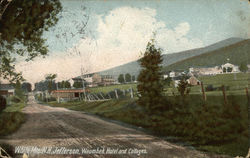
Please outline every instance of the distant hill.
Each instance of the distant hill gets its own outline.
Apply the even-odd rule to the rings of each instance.
[[[230,38],[225,40],[224,40],[208,46],[201,48],[194,49],[180,52],[179,53],[165,54],[163,56],[163,62],[162,66],[164,67],[168,67],[168,66],[180,61],[193,57],[198,56],[202,54],[216,50],[239,42],[244,40],[245,39],[237,38]],[[129,73],[132,75],[138,75],[141,69],[139,64],[138,61],[134,61],[126,64],[122,65],[103,71],[99,72],[102,74],[107,75],[113,75],[116,79],[119,75],[120,74],[124,74]],[[169,69],[167,68],[168,69],[163,69],[165,70]]]
[[[180,69],[185,70],[189,68],[190,67],[206,67],[220,65],[227,63],[225,62],[229,62],[236,65],[239,65],[244,62],[250,64],[250,39],[248,39],[220,48],[215,50],[209,51],[200,55],[195,56],[185,59],[164,67],[164,71],[167,71]]]

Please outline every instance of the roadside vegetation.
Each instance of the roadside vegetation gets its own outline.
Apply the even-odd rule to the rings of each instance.
[[[24,114],[20,111],[25,107],[27,100],[27,95],[26,97],[21,87],[20,81],[15,84],[15,93],[17,93],[13,96],[8,97],[6,103],[7,105],[0,112],[0,137],[3,136],[10,134],[16,131],[21,125],[21,124],[25,122],[25,114]]]
[[[56,107],[64,107],[73,110],[86,112],[115,120],[117,120],[140,127],[142,127],[152,132],[158,136],[173,136],[182,141],[186,142],[200,150],[235,156],[240,155],[245,156],[248,150],[248,117],[246,99],[243,95],[229,97],[229,104],[224,105],[222,96],[209,96],[205,103],[200,96],[196,95],[187,96],[184,101],[186,103],[183,108],[183,101],[180,96],[172,97],[168,97],[169,100],[174,108],[170,110],[156,113],[154,115],[150,116],[146,113],[144,109],[137,105],[137,98],[131,99],[129,98],[99,102],[64,102],[66,103],[49,102],[49,105]],[[239,100],[241,104],[236,104]]]

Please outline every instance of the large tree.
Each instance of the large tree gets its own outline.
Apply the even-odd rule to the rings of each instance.
[[[162,103],[163,105],[164,99],[162,92],[163,91],[162,78],[162,69],[161,64],[163,60],[161,53],[161,49],[160,48],[156,48],[155,45],[154,40],[151,40],[147,45],[146,50],[143,57],[139,61],[140,65],[142,69],[138,77],[138,83],[137,88],[140,95],[138,102],[138,104],[144,107],[148,110],[149,113],[153,113],[155,109],[156,110],[163,108]]]
[[[248,69],[247,64],[243,62],[243,63],[240,64],[239,69],[241,72],[246,72]]]
[[[55,79],[57,76],[57,74],[49,74],[45,76],[45,80],[48,81],[48,90],[50,94],[53,89],[53,84],[55,80]]]
[[[131,82],[132,80],[131,76],[128,72],[126,75],[125,73],[125,78],[126,82]]]
[[[23,91],[26,92],[31,92],[32,91],[32,87],[31,83],[25,82],[24,83],[23,82],[21,86]]]
[[[120,74],[118,78],[118,82],[120,83],[124,83],[125,82],[124,75],[122,74]]]
[[[14,63],[15,59],[19,56],[25,56],[27,61],[31,60],[37,56],[44,56],[48,53],[48,49],[45,43],[46,40],[42,36],[44,31],[46,31],[57,23],[58,19],[57,14],[62,10],[61,4],[59,0],[1,0],[0,3],[0,77],[13,81],[21,79],[21,74],[16,72]]]

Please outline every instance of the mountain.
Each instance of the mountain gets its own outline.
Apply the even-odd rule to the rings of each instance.
[[[225,47],[229,46],[233,44],[238,43],[244,40],[245,39],[237,38],[231,38],[224,40],[208,46],[201,48],[194,49],[180,52],[176,53],[168,54],[164,54],[163,57],[163,62],[162,66],[165,67],[166,67],[180,61],[193,57],[198,56],[205,53],[209,52]],[[113,75],[116,79],[119,75],[120,74],[124,74],[129,73],[132,75],[138,75],[141,69],[139,64],[138,61],[134,61],[126,64],[121,65],[110,69],[99,72],[100,74],[107,75]]]
[[[216,66],[224,64],[227,62],[229,62],[236,65],[240,65],[242,63],[246,63],[250,64],[250,39],[248,39],[220,48],[219,48],[215,50],[209,51],[205,53],[195,56],[182,60],[172,64],[165,67],[164,68],[165,71],[175,70],[180,69],[185,70],[189,68],[190,67],[205,67]]]

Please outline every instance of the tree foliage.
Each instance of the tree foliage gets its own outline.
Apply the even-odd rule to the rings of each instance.
[[[133,82],[136,81],[136,78],[134,74],[132,77],[132,80]]]
[[[178,84],[178,88],[177,86],[178,91],[182,97],[183,97],[189,94],[190,93],[190,89],[189,87],[188,89],[189,85],[187,81],[187,77],[186,76],[182,76],[182,78]]]
[[[55,82],[55,78],[57,77],[57,74],[49,74],[45,76],[45,80],[48,81],[48,90],[50,94],[53,89],[53,82]]]
[[[118,78],[118,82],[120,83],[124,83],[125,82],[124,75],[122,74],[120,74]]]
[[[131,76],[128,72],[126,75],[125,73],[125,78],[126,82],[131,82],[132,80]]]
[[[158,110],[158,109],[162,108],[163,102],[164,102],[164,98],[162,94],[163,89],[162,80],[162,69],[161,64],[163,60],[161,53],[161,49],[157,49],[154,44],[154,40],[151,40],[147,45],[147,47],[143,57],[139,61],[140,65],[142,69],[138,77],[138,82],[137,89],[141,96],[139,97],[138,104],[144,107],[150,112],[154,112],[154,110]]]
[[[23,82],[21,86],[23,91],[26,92],[31,92],[32,90],[32,85],[30,83],[26,82],[24,82],[24,84]]]
[[[58,84],[58,88],[71,88],[71,85],[69,81],[64,81],[56,83]]]
[[[245,72],[249,69],[248,68],[246,63],[241,63],[239,67],[239,69],[241,72]]]
[[[74,82],[73,87],[76,88],[83,88],[83,83],[81,82]]]
[[[25,56],[27,61],[32,59],[39,55],[44,56],[48,53],[48,49],[44,42],[46,41],[42,36],[44,31],[46,31],[57,23],[58,19],[57,14],[62,10],[61,4],[59,0],[12,0],[7,7],[3,13],[1,13],[0,24],[0,73],[2,77],[11,81],[17,80],[21,80],[21,74],[16,72],[14,63],[16,57],[21,56]],[[2,3],[1,3],[0,7],[4,7]]]

